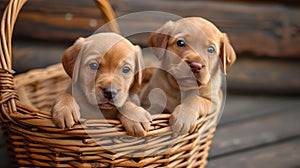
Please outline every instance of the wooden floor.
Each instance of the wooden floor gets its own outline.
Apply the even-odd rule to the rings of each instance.
[[[286,168],[300,168],[300,97],[283,97],[269,96],[271,97],[257,96],[229,95],[223,115],[218,127],[212,146],[209,157],[208,168]]]
[[[228,95],[224,112],[219,124],[211,149],[209,157],[208,168],[288,168],[300,168],[300,97],[265,96],[233,95]],[[8,160],[6,155],[5,146],[1,137],[0,138],[0,168],[4,168],[9,167]]]

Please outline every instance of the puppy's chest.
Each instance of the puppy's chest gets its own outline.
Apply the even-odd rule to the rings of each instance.
[[[180,104],[181,100],[181,93],[175,90],[171,91],[173,92],[169,92],[166,96],[167,96],[167,102],[165,110],[166,108],[166,111],[172,112],[176,106]]]
[[[114,108],[110,110],[106,110],[95,107],[96,108],[82,108],[82,106],[80,111],[83,118],[88,119],[117,119],[118,110],[115,108]]]

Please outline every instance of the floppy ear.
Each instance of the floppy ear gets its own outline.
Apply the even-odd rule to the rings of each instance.
[[[77,81],[78,73],[74,74],[76,73],[73,72],[75,67],[75,63],[79,65],[80,64],[80,60],[78,60],[78,56],[83,45],[85,41],[85,38],[81,37],[79,38],[78,38],[74,44],[65,50],[64,55],[63,53],[62,62],[63,66],[66,72],[69,76]]]
[[[136,45],[135,48],[135,72],[134,72],[135,74],[133,83],[130,89],[130,93],[133,94],[138,92],[141,86],[142,82],[142,72],[144,65],[142,55],[141,49],[140,47]]]
[[[149,38],[148,43],[150,47],[152,47],[153,52],[159,60],[161,60],[165,53],[166,47],[167,49],[168,42],[170,35],[171,32],[174,27],[174,23],[175,24],[173,21],[169,21],[166,23],[155,32],[152,33]]]
[[[227,36],[224,32],[222,37],[221,44],[221,51],[220,55],[223,66],[224,73],[226,74],[226,69],[227,69],[235,62],[236,58],[236,54],[232,46],[231,45]]]

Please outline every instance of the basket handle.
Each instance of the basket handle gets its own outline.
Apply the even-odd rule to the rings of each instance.
[[[12,37],[14,26],[20,11],[23,6],[28,0],[10,0],[3,14],[1,25],[0,51],[0,105],[7,101],[8,101],[10,112],[16,111],[16,107],[15,102],[16,95],[14,87],[13,76],[14,71],[12,69]],[[115,20],[115,15],[113,10],[111,6],[107,0],[94,0],[99,8],[101,9],[104,15],[104,19],[108,24],[110,30],[114,32],[119,33],[119,29],[118,25]]]

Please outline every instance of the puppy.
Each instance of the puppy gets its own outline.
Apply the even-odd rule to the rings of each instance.
[[[53,122],[61,128],[70,128],[82,117],[88,119],[102,118],[113,119],[119,118],[129,135],[138,136],[145,136],[150,127],[151,115],[145,110],[142,107],[138,106],[139,102],[137,98],[136,93],[142,82],[142,76],[141,72],[143,63],[140,48],[131,44],[128,40],[117,34],[113,33],[99,33],[86,38],[81,37],[70,47],[65,51],[62,60],[63,66],[66,72],[72,79],[72,83],[66,92],[59,96],[52,109]]]
[[[148,84],[144,88],[141,93],[141,98],[142,106],[147,108],[150,113],[166,111],[171,113],[170,123],[173,132],[177,135],[186,134],[193,129],[198,118],[220,110],[222,99],[221,85],[222,77],[222,70],[225,74],[227,69],[236,61],[236,55],[226,35],[216,28],[211,22],[199,17],[182,18],[175,22],[171,21],[167,22],[155,32],[150,35],[149,44],[153,52],[160,61],[161,65],[154,73]]]

